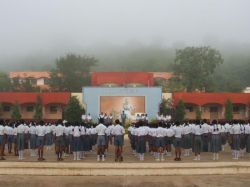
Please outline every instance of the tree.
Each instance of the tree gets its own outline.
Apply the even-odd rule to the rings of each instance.
[[[226,102],[225,109],[225,119],[228,120],[232,120],[233,118],[233,105],[230,98],[228,98]]]
[[[40,95],[38,94],[37,96],[37,100],[35,108],[35,113],[33,117],[36,121],[38,121],[42,120],[43,114],[42,107],[42,103]]]
[[[176,107],[176,120],[180,121],[182,124],[184,121],[186,113],[185,108],[185,107],[183,99],[180,99]]]
[[[196,119],[201,120],[202,112],[200,106],[198,106],[196,112]]]
[[[200,90],[204,87],[206,87],[205,83],[208,82],[207,80],[209,76],[210,75],[214,73],[214,69],[218,66],[223,63],[223,60],[219,51],[215,49],[213,49],[209,47],[203,46],[205,47],[187,47],[183,49],[176,50],[176,56],[174,61],[175,62],[170,65],[173,70],[173,71],[176,76],[182,76],[182,84],[187,88],[187,92],[191,92],[198,88]]]
[[[18,103],[16,99],[15,101],[15,104],[13,106],[13,110],[11,116],[12,119],[16,120],[20,120],[21,118],[21,116]]]
[[[11,82],[10,78],[9,78],[7,73],[3,72],[0,72],[0,92],[9,92],[10,87],[11,83]]]
[[[71,92],[81,92],[83,86],[90,86],[91,80],[90,72],[91,68],[92,67],[97,65],[98,61],[94,57],[82,56],[71,53],[67,54],[66,53],[66,57],[61,57],[58,59],[56,59],[56,68],[51,70],[50,73],[50,86],[52,91]]]
[[[86,111],[85,110],[80,104],[79,101],[76,96],[72,96],[68,102],[65,110],[65,116],[66,120],[72,122],[76,121],[80,121],[81,119],[82,114]]]

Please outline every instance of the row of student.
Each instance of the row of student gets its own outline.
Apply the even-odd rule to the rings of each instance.
[[[158,122],[171,122],[172,118],[171,115],[167,114],[160,114],[160,112],[158,112],[156,116],[157,123]]]
[[[112,138],[114,135],[115,139],[114,143],[117,147],[116,154],[116,161],[118,161],[118,155],[120,155],[119,159],[121,162],[121,152],[117,152],[122,149],[120,148],[123,144],[124,128],[120,126],[119,120],[116,120],[116,127],[112,123],[107,126],[103,125],[103,119],[100,119],[100,124],[95,127],[91,124],[75,122],[76,123],[66,122],[64,126],[61,120],[55,125],[44,126],[43,120],[39,124],[31,123],[30,127],[26,126],[23,120],[18,121],[14,126],[10,125],[12,124],[6,125],[3,120],[0,120],[0,141],[1,149],[0,160],[6,160],[2,157],[6,155],[4,155],[4,150],[6,142],[10,144],[14,143],[15,156],[19,156],[20,160],[26,159],[23,157],[24,151],[30,147],[31,151],[31,156],[35,156],[35,150],[38,149],[39,161],[45,160],[43,154],[44,145],[46,145],[49,150],[51,149],[51,145],[55,142],[55,150],[58,157],[58,161],[63,160],[63,151],[65,156],[69,156],[69,153],[73,151],[74,156],[74,160],[80,160],[81,158],[85,158],[85,154],[92,150],[97,144],[98,146],[97,154],[98,152],[97,160],[99,161],[101,156],[103,161],[105,161],[104,153],[105,149],[107,154],[109,140],[112,145]],[[11,128],[15,133],[7,136],[7,134]],[[11,148],[9,152],[11,154]]]
[[[222,126],[218,125],[217,121],[213,120],[212,124],[208,125],[204,119],[202,124],[199,119],[195,121],[195,126],[190,126],[187,122],[185,125],[181,125],[178,121],[174,124],[165,124],[161,122],[157,124],[152,124],[148,125],[145,123],[141,122],[131,125],[128,130],[131,146],[133,150],[133,154],[138,157],[140,161],[144,161],[144,153],[146,153],[146,141],[148,142],[150,154],[153,154],[157,161],[164,161],[164,151],[166,154],[166,156],[171,156],[171,149],[172,143],[175,148],[175,161],[181,161],[181,147],[185,150],[184,156],[189,156],[191,149],[195,154],[194,161],[199,161],[201,152],[203,152],[204,148],[208,150],[213,153],[212,160],[219,160],[219,151],[225,151],[223,149],[227,142],[225,129],[223,125]],[[237,120],[234,120],[230,126],[229,144],[232,150],[232,154],[235,155],[233,159],[237,159],[241,156],[240,151],[244,152],[244,148],[246,147],[246,150],[249,154],[250,159],[250,125],[240,121],[240,125]],[[244,126],[244,134],[242,129]]]

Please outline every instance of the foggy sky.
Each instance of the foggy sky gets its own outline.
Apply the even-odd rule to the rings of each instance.
[[[156,42],[160,42],[165,46],[171,46],[175,42],[184,42],[188,45],[203,45],[205,39],[210,40],[210,38],[223,42],[228,41],[246,43],[250,42],[249,32],[250,33],[250,0],[141,0],[0,0],[0,57],[14,55],[21,56],[25,56],[35,52],[45,53],[54,49],[62,48],[65,52],[69,52],[67,46],[86,46],[101,42],[106,42],[118,45],[124,45],[132,40],[135,40],[147,45]]]

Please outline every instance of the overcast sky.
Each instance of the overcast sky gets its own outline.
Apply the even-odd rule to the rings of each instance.
[[[227,41],[246,42],[250,42],[250,0],[0,0],[0,56],[11,55],[26,55],[32,52],[41,50],[46,51],[66,45],[75,45],[79,46],[92,45],[99,42],[108,42],[114,44],[123,45],[132,40],[137,40],[143,43],[148,44],[155,40],[161,40],[167,46],[172,46],[173,42],[183,41],[188,45],[197,45],[201,44],[206,36],[215,38],[222,42]]]

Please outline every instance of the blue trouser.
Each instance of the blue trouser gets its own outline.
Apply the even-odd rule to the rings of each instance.
[[[209,137],[208,133],[204,133],[203,136],[203,152],[208,152],[209,142]]]

